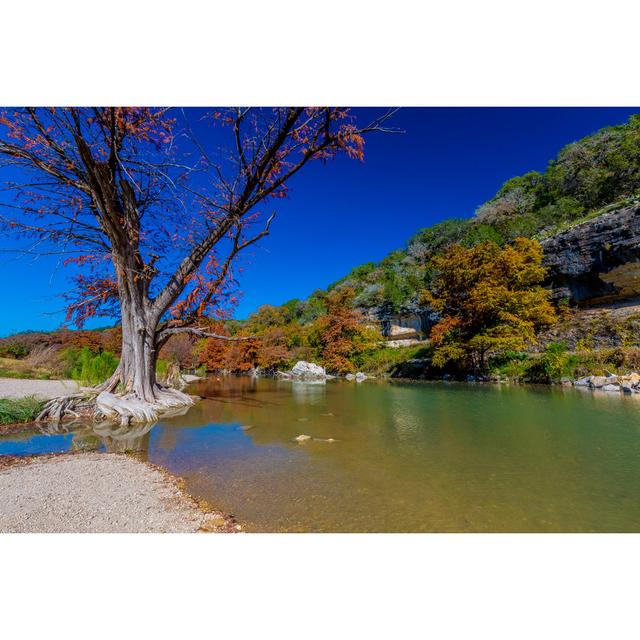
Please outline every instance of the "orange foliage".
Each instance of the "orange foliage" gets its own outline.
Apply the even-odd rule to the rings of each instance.
[[[258,366],[264,369],[275,369],[285,364],[292,358],[292,354],[287,345],[287,332],[285,328],[276,326],[265,331],[261,336],[256,349],[256,362]]]
[[[364,326],[362,314],[353,309],[354,290],[349,287],[331,292],[326,299],[328,311],[327,315],[319,317],[314,324],[313,334],[310,339],[315,347],[327,370],[336,373],[347,373],[355,371],[354,359],[375,344],[379,336]]]
[[[209,338],[203,340],[199,343],[198,356],[198,364],[205,367],[209,371],[223,370],[227,368],[227,355],[229,343],[222,340],[217,340]],[[228,333],[221,323],[219,325],[215,325],[210,329],[220,335],[228,335]]]

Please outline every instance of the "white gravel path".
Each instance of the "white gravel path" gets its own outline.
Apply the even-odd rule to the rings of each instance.
[[[72,380],[40,380],[32,379],[0,378],[0,398],[17,398],[34,395],[44,399],[48,399],[75,393],[80,390],[77,382]]]
[[[182,493],[173,479],[144,463],[128,457],[114,454],[83,453],[49,458],[9,467],[0,473],[0,532],[83,533],[92,532],[175,532],[182,533],[195,532],[216,517],[199,509],[194,501]]]

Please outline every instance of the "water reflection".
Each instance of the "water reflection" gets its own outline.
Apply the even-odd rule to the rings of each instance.
[[[237,515],[244,523],[258,530],[332,531],[640,531],[640,427],[638,398],[623,398],[564,389],[369,382],[359,384],[334,381],[322,385],[296,384],[287,381],[228,378],[200,383],[192,388],[205,398],[186,413],[165,418],[156,425],[125,428],[109,423],[74,425],[64,431],[0,437],[0,453],[27,453],[97,447],[104,451],[141,451],[150,460],[186,478],[188,490]],[[299,444],[295,438],[304,433],[312,438]]]
[[[122,453],[132,451],[144,451],[148,450],[149,434],[154,426],[153,424],[145,424],[125,426],[109,421],[85,421],[77,420],[73,422],[56,424],[43,424],[38,430],[39,434],[50,436],[51,441],[57,439],[70,443],[70,449],[79,450],[98,450],[115,453]],[[26,434],[31,438],[40,441],[40,435]],[[0,452],[5,453],[2,449],[0,444]]]
[[[291,391],[293,399],[298,404],[306,405],[304,404],[316,405],[322,403],[326,396],[326,381],[292,381],[291,382],[283,381],[283,384],[287,384],[291,385]]]

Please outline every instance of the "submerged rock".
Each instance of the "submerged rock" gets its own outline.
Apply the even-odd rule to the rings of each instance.
[[[295,441],[300,442],[298,443],[309,441],[307,440],[311,440],[311,436],[305,434],[301,434],[295,438]]]

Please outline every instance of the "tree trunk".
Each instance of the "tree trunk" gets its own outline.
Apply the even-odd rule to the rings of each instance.
[[[157,400],[156,394],[157,386],[155,369],[156,371],[157,356],[155,343],[156,327],[151,325],[144,316],[144,311],[127,301],[123,301],[121,306],[122,320],[122,351],[119,376],[120,382],[125,392],[133,394],[140,400],[152,403]]]
[[[159,413],[193,404],[193,398],[181,391],[160,385],[156,379],[156,368],[158,351],[157,338],[157,319],[148,311],[149,306],[143,292],[134,281],[124,281],[120,287],[121,303],[122,349],[119,365],[111,378],[97,388],[100,393],[96,401],[98,412],[108,417],[117,418],[124,424],[132,422],[147,422],[155,420]]]

